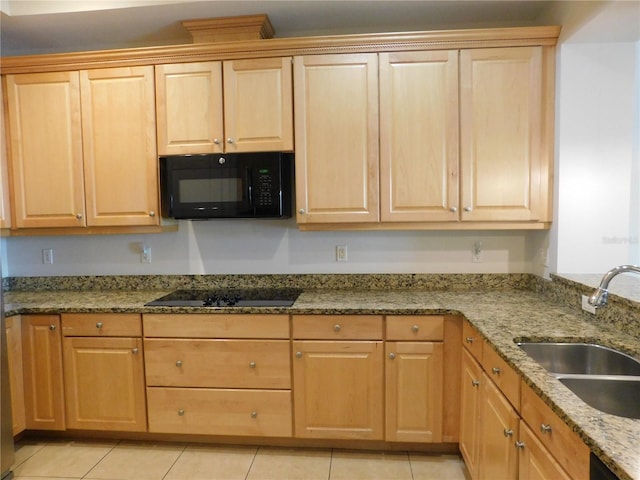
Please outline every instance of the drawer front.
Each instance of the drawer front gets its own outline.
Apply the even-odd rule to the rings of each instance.
[[[520,377],[498,354],[491,346],[485,344],[483,347],[483,358],[482,365],[488,376],[497,386],[507,398],[512,405],[518,410],[520,406]]]
[[[141,318],[139,314],[105,314],[61,314],[62,332],[64,336],[117,336],[140,337],[142,333]]]
[[[205,338],[244,338],[289,339],[289,315],[204,314],[143,314],[144,336],[149,337]]]
[[[291,389],[290,356],[289,340],[264,340],[260,341],[242,340],[228,340],[144,339],[145,355],[146,379],[148,386],[170,386],[191,387]]]
[[[462,332],[463,344],[464,346],[478,362],[482,362],[482,352],[483,338],[475,328],[466,320],[463,320],[463,327]]]
[[[523,419],[530,427],[534,434],[562,467],[576,480],[587,480],[589,476],[589,448],[551,409],[541,398],[537,396],[529,386],[522,381],[522,392],[521,415]]]
[[[203,389],[157,388],[149,387],[147,391],[149,432],[156,433],[182,433],[187,434],[292,437],[291,391],[283,391]]]
[[[387,340],[410,341],[442,341],[444,337],[444,317],[435,315],[431,316],[396,316],[392,315],[386,317],[386,334]]]
[[[383,317],[375,315],[297,315],[292,318],[293,330],[293,338],[300,339],[324,339],[357,340],[382,340],[383,336]]]

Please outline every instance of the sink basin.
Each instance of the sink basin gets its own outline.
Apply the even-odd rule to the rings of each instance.
[[[587,376],[574,376],[566,377],[558,376],[559,381],[565,385],[587,404],[603,412],[629,418],[640,419],[640,378],[627,378],[622,377],[606,378],[595,378]]]
[[[526,353],[544,367],[549,372],[559,374],[613,375],[619,375],[640,376],[640,361],[621,352],[595,344],[577,343],[563,343],[523,342],[518,344]]]

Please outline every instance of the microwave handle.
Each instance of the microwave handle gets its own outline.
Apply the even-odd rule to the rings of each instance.
[[[248,196],[248,203],[251,208],[253,208],[253,185],[252,183],[253,179],[252,170],[247,168],[246,173],[247,194]]]

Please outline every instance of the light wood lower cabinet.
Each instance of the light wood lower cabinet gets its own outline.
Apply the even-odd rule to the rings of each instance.
[[[480,441],[481,417],[480,413],[481,407],[481,400],[480,387],[482,380],[482,370],[480,365],[466,348],[463,348],[462,357],[461,394],[460,423],[460,434],[459,447],[467,469],[473,479],[478,478],[480,459]]]
[[[523,420],[520,420],[519,432],[520,446],[519,462],[518,467],[518,478],[521,480],[540,480],[544,479],[559,480],[568,480],[581,477],[572,477],[566,473],[540,441],[538,440],[529,427]]]
[[[25,425],[27,429],[44,430],[65,430],[65,402],[63,381],[62,346],[60,331],[60,319],[58,315],[22,315],[22,337],[24,380],[25,414]]]
[[[11,401],[13,425],[13,434],[15,435],[21,432],[25,429],[25,405],[23,372],[21,319],[19,316],[6,317],[6,322],[5,326],[6,332],[9,382],[11,393]]]

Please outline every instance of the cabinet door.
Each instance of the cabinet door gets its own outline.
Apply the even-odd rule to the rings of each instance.
[[[78,429],[131,431],[146,431],[145,395],[142,347],[141,339],[125,338],[65,337],[63,341],[67,422],[67,428]]]
[[[479,364],[471,355],[466,348],[462,348],[461,401],[460,426],[459,446],[467,468],[472,479],[477,479],[479,472],[480,453],[479,438],[481,424],[480,409],[482,375],[482,371]]]
[[[383,341],[295,341],[293,345],[294,356],[293,363],[295,436],[306,438],[355,439],[382,440],[383,433]]]
[[[9,228],[11,225],[11,218],[9,205],[8,174],[6,133],[4,118],[4,111],[3,90],[1,82],[0,85],[0,228]]]
[[[224,152],[222,75],[221,62],[199,62],[193,63],[159,65],[155,67],[158,150],[159,155],[194,154]]]
[[[549,452],[535,436],[531,431],[524,421],[520,420],[520,427],[519,436],[521,448],[519,453],[518,474],[519,480],[543,480],[547,479],[560,480],[569,480],[573,478],[566,473]]]
[[[80,92],[78,72],[58,72],[54,73],[7,75],[7,92],[9,133],[8,138],[11,157],[13,194],[12,203],[15,214],[15,228],[60,227],[76,227],[85,225],[84,190],[82,150],[82,136],[80,110]]]
[[[381,220],[385,222],[402,221],[458,221],[458,51],[432,51],[422,52],[380,53],[380,181]]]
[[[143,67],[118,68],[81,71],[81,86],[83,141],[87,214],[87,226],[122,226],[155,225],[159,224],[158,205],[158,174],[156,148],[154,87],[153,66]]]
[[[386,441],[441,442],[443,425],[443,355],[444,349],[442,343],[417,342],[386,342]]]
[[[298,210],[297,223],[328,223],[377,222],[379,218],[379,190],[378,79],[377,56],[372,54],[302,56],[294,58],[296,163],[296,198]]]
[[[22,319],[22,334],[25,410],[25,424],[27,429],[46,430],[64,430],[65,426],[61,336],[60,335],[60,318],[55,315],[24,315]]]
[[[13,423],[13,434],[16,435],[25,429],[25,416],[23,370],[22,347],[21,320],[19,316],[6,317],[6,329],[9,381],[11,393],[11,400]]]
[[[462,220],[497,221],[531,221],[540,219],[542,153],[542,94],[543,88],[542,47],[516,47],[466,50],[461,51],[460,62],[460,124]]]
[[[518,437],[519,415],[496,386],[483,374],[481,409],[482,423],[480,438],[480,454],[481,462],[479,478],[490,480],[498,479],[509,480],[516,480],[518,473],[518,451],[515,442]]]
[[[224,61],[224,99],[225,149],[228,152],[293,151],[293,102],[291,57],[273,58]]]

